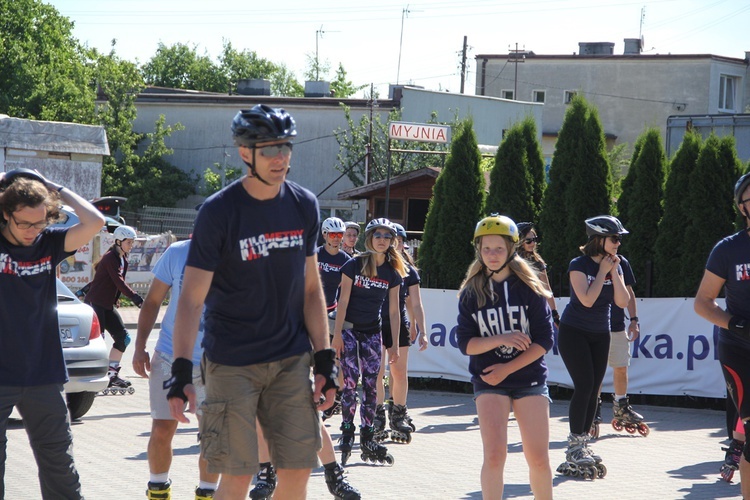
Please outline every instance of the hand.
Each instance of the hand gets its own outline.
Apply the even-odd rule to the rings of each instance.
[[[327,390],[325,394],[323,394],[322,390],[326,383],[326,377],[320,374],[314,376],[314,390],[313,399],[319,411],[324,411],[332,406],[335,402],[336,388],[331,388]]]
[[[412,322],[409,329],[410,341],[412,345],[414,344],[417,338],[418,332],[418,330],[415,322]]]
[[[617,258],[617,263],[615,263],[615,256],[609,254],[605,254],[602,258],[599,264],[599,273],[609,274],[613,272],[619,262],[619,258]]]
[[[515,331],[508,334],[501,334],[494,337],[499,342],[497,347],[504,346],[511,347],[523,352],[531,345],[531,339],[523,333],[519,331]]]
[[[510,374],[506,372],[505,364],[499,363],[494,365],[493,365],[484,370],[480,376],[482,380],[486,383],[494,386],[502,382]]]
[[[136,349],[133,354],[132,364],[135,372],[142,377],[149,378],[147,373],[151,371],[150,363],[150,358],[148,352],[144,349]]]
[[[421,333],[418,338],[419,346],[419,351],[424,351],[428,346],[429,344],[426,333]]]
[[[635,321],[631,321],[628,326],[627,331],[629,341],[633,341],[639,337],[640,331],[639,323]]]
[[[389,364],[394,364],[398,361],[399,357],[399,349],[398,345],[393,345],[392,347],[388,349],[388,358]]]
[[[334,334],[331,344],[331,348],[335,350],[338,358],[342,357],[344,349],[343,339],[340,331],[338,334]]]
[[[168,399],[168,404],[169,402],[171,416],[180,423],[190,423],[190,421],[185,414],[185,402],[179,397],[173,397]],[[188,406],[187,411],[190,413],[195,413],[197,400],[195,388],[193,384],[189,384],[184,387],[183,391],[187,399]]]

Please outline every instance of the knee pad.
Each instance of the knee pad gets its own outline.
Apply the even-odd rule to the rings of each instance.
[[[126,348],[130,344],[131,340],[129,333],[125,333],[124,335],[118,335],[116,339],[115,337],[113,347],[121,352],[125,352]]]
[[[744,443],[743,450],[743,455],[746,461],[750,462],[750,443],[747,438],[748,434],[750,431],[750,420],[743,421],[743,425],[745,432],[746,439]]]

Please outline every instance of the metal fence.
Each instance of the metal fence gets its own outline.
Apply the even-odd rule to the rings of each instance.
[[[170,231],[179,239],[187,239],[193,231],[193,225],[198,212],[195,209],[181,208],[151,207],[147,206],[136,213],[132,212],[123,212],[122,214],[128,225],[132,225],[142,232],[149,234],[159,234]]]

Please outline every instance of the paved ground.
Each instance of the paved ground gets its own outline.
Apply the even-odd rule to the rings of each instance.
[[[616,432],[607,423],[593,449],[602,456],[609,471],[605,479],[591,481],[555,476],[555,496],[559,499],[714,499],[741,498],[738,483],[729,484],[720,480],[718,470],[723,457],[720,447],[725,434],[723,413],[709,410],[689,410],[644,406],[636,408],[646,416],[652,434],[645,438]],[[387,444],[396,461],[392,468],[362,464],[356,449],[347,470],[351,483],[361,490],[364,499],[480,499],[479,472],[482,461],[482,448],[474,403],[470,395],[412,391],[410,395],[410,411],[418,430],[410,445]],[[90,500],[143,498],[148,475],[146,449],[150,428],[146,380],[134,375],[128,361],[123,370],[137,389],[133,396],[98,396],[90,413],[73,426],[76,461],[81,474],[86,497]],[[35,464],[22,427],[16,422],[8,431],[8,456],[6,476],[6,498],[16,500],[39,499]],[[192,500],[197,478],[196,466],[199,450],[196,440],[196,424],[180,426],[176,439],[172,473],[174,500]],[[532,499],[517,424],[512,420],[509,425],[509,453],[505,471],[505,498]],[[555,401],[551,407],[550,462],[554,470],[563,459],[567,431],[567,401]],[[321,469],[315,469],[308,487],[308,499],[330,499]],[[338,437],[340,417],[327,421],[334,440]],[[604,415],[611,415],[611,404],[604,404]]]

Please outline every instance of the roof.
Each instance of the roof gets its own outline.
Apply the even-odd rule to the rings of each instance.
[[[105,130],[102,126],[60,122],[40,121],[17,118],[13,118],[6,115],[0,115],[0,147],[39,151],[104,155],[109,155],[109,149]]]
[[[391,178],[390,183],[391,188],[404,184],[412,183],[423,178],[429,178],[436,179],[441,171],[441,167],[425,167],[420,169],[408,172]],[[374,193],[385,189],[388,183],[386,179],[362,186],[342,191],[338,193],[338,200],[352,200],[365,198]]]
[[[697,59],[710,59],[727,62],[748,65],[748,60],[710,54],[600,54],[590,54],[582,55],[574,53],[570,54],[536,54],[532,52],[528,52],[524,55],[526,60],[627,60],[650,61],[680,60]],[[475,56],[475,60],[494,59],[509,59],[513,57],[508,54],[480,54]]]

